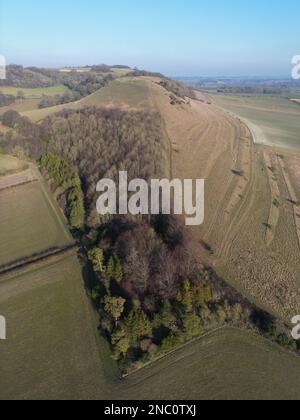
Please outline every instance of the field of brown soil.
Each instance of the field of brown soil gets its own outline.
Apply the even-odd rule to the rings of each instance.
[[[288,320],[300,311],[300,256],[299,249],[300,209],[295,201],[300,196],[294,185],[300,185],[300,173],[295,161],[293,165],[277,156],[279,152],[272,148],[255,145],[250,130],[241,120],[209,104],[192,100],[186,105],[170,105],[169,95],[153,81],[149,80],[156,104],[164,116],[167,131],[173,146],[173,156],[172,160],[173,178],[202,178],[206,179],[205,206],[205,224],[193,230],[197,238],[206,242],[213,250],[213,263],[218,273],[253,301],[277,315]],[[300,159],[296,154],[291,152],[288,159]]]

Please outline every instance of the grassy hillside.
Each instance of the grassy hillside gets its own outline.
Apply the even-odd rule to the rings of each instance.
[[[48,116],[58,112],[64,109],[79,109],[88,106],[105,106],[141,109],[152,107],[149,90],[147,83],[142,78],[121,78],[123,79],[113,81],[109,85],[90,95],[89,96],[71,104],[61,105],[43,109],[22,112],[22,115],[29,118],[34,122],[40,121]]]
[[[299,298],[300,288],[299,277],[300,273],[299,222],[297,202],[300,198],[299,153],[253,145],[252,135],[247,126],[238,119],[212,105],[192,100],[190,105],[178,106],[170,106],[168,99],[159,87],[153,85],[155,101],[165,119],[167,132],[173,145],[173,177],[184,179],[197,178],[206,180],[205,220],[203,225],[192,230],[195,237],[206,243],[211,251],[211,259],[219,274],[229,283],[254,302],[288,321],[300,310]],[[284,155],[284,162],[280,162],[278,155]],[[289,155],[293,156],[293,164],[289,164]],[[295,109],[289,112],[298,112],[298,106],[294,105]],[[291,183],[293,188],[286,186]]]
[[[148,86],[142,78],[123,78],[113,82],[106,87],[84,99],[80,102],[85,106],[93,106],[106,105],[135,108],[137,109],[144,108],[151,106],[149,95],[150,94]]]

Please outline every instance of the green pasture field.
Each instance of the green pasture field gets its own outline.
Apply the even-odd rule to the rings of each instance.
[[[40,121],[48,116],[56,113],[64,109],[79,109],[88,106],[105,106],[140,109],[147,109],[152,106],[149,88],[146,82],[140,78],[123,78],[114,81],[107,86],[92,94],[76,102],[64,105],[60,105],[48,108],[26,111],[21,114],[26,117],[27,117],[34,122]]]
[[[0,92],[6,95],[10,95],[17,96],[19,92],[23,93],[26,99],[38,99],[42,98],[43,95],[50,96],[62,95],[63,94],[68,90],[65,86],[61,85],[55,85],[57,86],[42,88],[20,88],[8,86],[0,86]]]

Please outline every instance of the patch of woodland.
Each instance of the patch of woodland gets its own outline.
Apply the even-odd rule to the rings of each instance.
[[[64,164],[75,170],[79,177],[84,194],[85,220],[86,227],[96,227],[107,221],[107,218],[99,216],[96,210],[96,203],[98,196],[96,192],[96,186],[99,180],[106,178],[112,179],[118,182],[119,171],[124,170],[128,171],[129,180],[135,178],[149,180],[153,177],[157,178],[168,176],[169,157],[170,153],[168,140],[164,133],[161,117],[158,113],[131,111],[124,111],[117,109],[86,108],[76,111],[65,110],[47,119],[41,124],[33,124],[26,118],[21,117],[16,111],[8,111],[2,116],[1,120],[4,125],[12,129],[0,139],[1,146],[6,147],[7,152],[24,159],[29,158],[37,160],[41,163],[41,158],[51,153],[56,157],[60,157],[64,163],[61,167],[56,161],[48,165],[48,169],[53,166],[55,170],[54,177],[51,169],[49,175],[57,189],[61,186],[62,179],[55,183],[56,172],[62,171]],[[69,184],[68,178],[64,181]]]
[[[186,98],[195,99],[196,97],[194,91],[189,87],[184,85],[177,81],[165,78],[163,78],[159,84],[165,89],[169,92],[171,93],[170,99],[174,101],[177,96],[177,101],[179,101],[178,98],[180,98],[184,100]]]
[[[159,357],[208,332],[223,327],[234,327],[252,330],[291,350],[296,350],[294,342],[290,339],[288,327],[282,324],[272,316],[254,305],[217,275],[210,266],[202,263],[194,255],[195,244],[182,220],[178,217],[160,215],[148,220],[133,221],[128,218],[119,217],[104,225],[99,229],[91,230],[84,238],[83,242],[87,249],[88,260],[94,276],[89,288],[92,299],[100,315],[100,330],[110,343],[114,357],[118,362],[123,373],[128,373]]]
[[[54,98],[51,99],[51,105],[48,106],[58,105],[60,103],[67,103],[82,98],[91,94],[104,87],[117,77],[110,72],[110,67],[104,65],[91,67],[91,71],[81,72],[76,71],[62,72],[57,69],[45,69],[32,67],[28,68],[18,65],[9,65],[6,69],[6,80],[0,80],[0,86],[12,86],[20,88],[45,88],[52,87],[56,85],[64,85],[70,92],[60,95],[56,97],[56,102],[54,105]],[[45,107],[46,103],[50,101],[50,97],[41,99],[40,108]]]

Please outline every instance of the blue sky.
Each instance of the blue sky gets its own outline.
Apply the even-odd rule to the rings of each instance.
[[[8,62],[26,65],[48,66],[79,65],[104,63],[111,64],[126,64],[164,73],[171,76],[250,76],[259,75],[284,76],[290,74],[292,56],[300,53],[300,0],[254,0],[250,1],[236,0],[67,0],[0,0],[0,54],[5,55]]]

